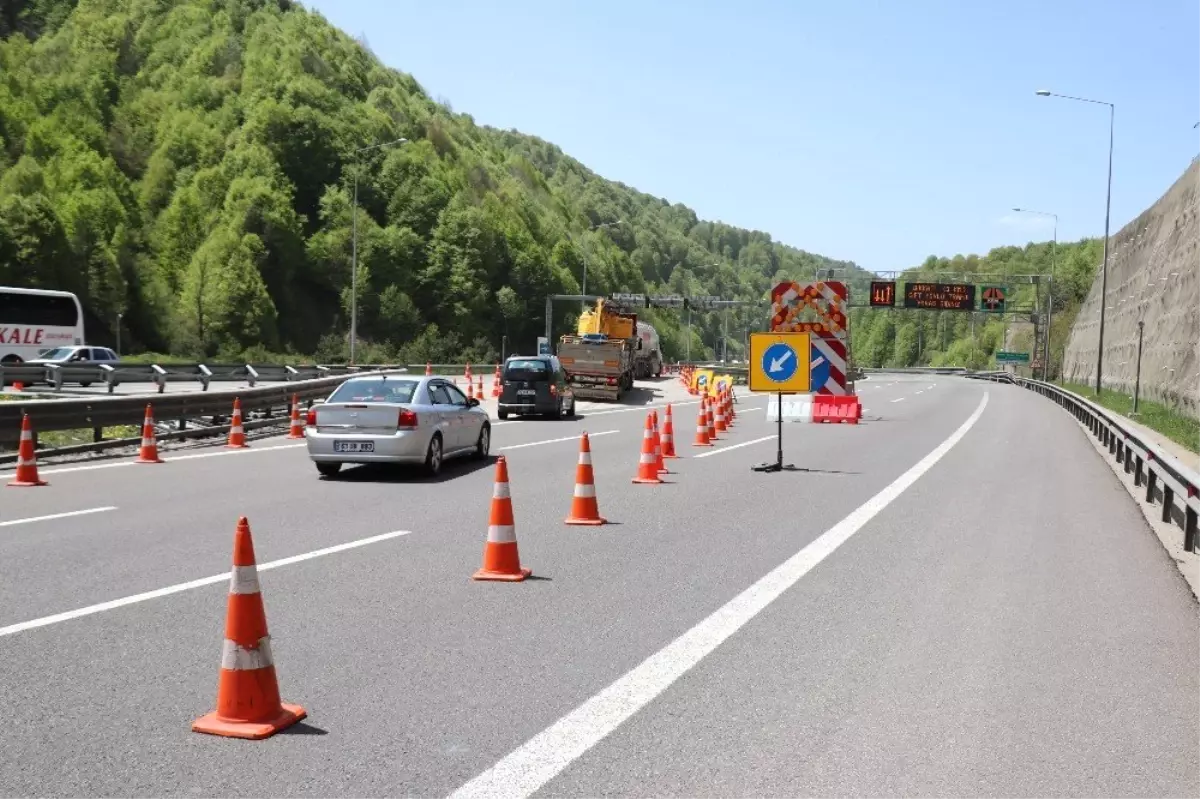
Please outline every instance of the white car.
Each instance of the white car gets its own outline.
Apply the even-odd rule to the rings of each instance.
[[[435,376],[372,375],[351,378],[339,386],[326,401],[308,411],[305,434],[308,453],[322,476],[331,477],[337,474],[343,464],[385,463],[396,464],[421,464],[431,476],[439,473],[446,458],[469,455],[482,459],[488,457],[490,446],[490,423],[487,413],[474,398],[469,399],[447,379]]]

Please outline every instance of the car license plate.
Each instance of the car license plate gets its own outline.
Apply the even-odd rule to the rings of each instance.
[[[374,442],[366,441],[333,441],[333,447],[335,452],[350,453],[369,453],[374,452]]]
[[[518,396],[536,396],[536,390],[529,389],[527,390],[518,390],[517,393]]]

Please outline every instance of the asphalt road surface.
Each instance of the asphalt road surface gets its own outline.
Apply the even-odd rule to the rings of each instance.
[[[580,420],[496,422],[493,450],[507,457],[521,559],[536,579],[514,584],[472,582],[486,537],[492,464],[450,463],[441,479],[365,466],[322,480],[295,442],[261,439],[248,451],[192,451],[153,467],[119,462],[43,468],[49,487],[0,493],[0,793],[7,795],[597,796],[828,795],[1194,796],[1200,794],[1200,611],[1180,575],[1124,490],[1067,413],[1021,388],[949,377],[877,376],[859,385],[867,416],[858,426],[785,425],[784,450],[798,471],[762,475],[748,467],[774,458],[774,427],[763,419],[763,398],[742,397],[738,425],[709,451],[691,448],[696,405],[686,399],[674,406],[679,451],[665,486],[634,486],[644,408],[589,408]],[[308,708],[307,721],[264,742],[236,741],[191,733],[190,722],[214,707],[234,523],[242,513],[251,521],[282,697]],[[581,430],[591,433],[600,511],[614,523],[598,528],[565,527]]]

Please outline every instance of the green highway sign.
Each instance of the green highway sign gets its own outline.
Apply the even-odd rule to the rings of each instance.
[[[995,360],[999,363],[1028,363],[1030,359],[1029,353],[1012,352],[1002,351],[995,352]]]

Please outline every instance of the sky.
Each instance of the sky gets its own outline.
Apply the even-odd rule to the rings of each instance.
[[[1052,238],[1053,219],[1013,213],[1018,206],[1057,214],[1060,241],[1103,235],[1109,134],[1107,106],[1034,96],[1038,88],[1115,104],[1111,230],[1113,234],[1166,193],[1200,148],[1200,6],[1196,0],[728,0],[609,0],[599,3],[523,0],[507,3],[478,0],[306,0],[305,4],[354,37],[363,37],[383,63],[413,75],[428,93],[488,126],[516,129],[549,140],[599,174],[691,208],[702,218],[766,232],[786,244],[883,272],[913,267],[932,254],[948,257]]]

